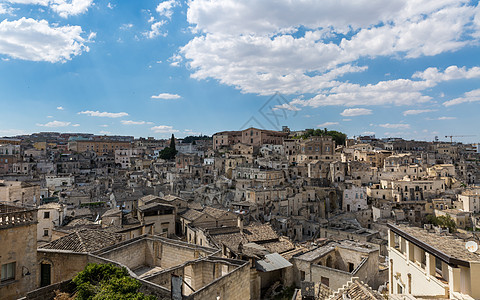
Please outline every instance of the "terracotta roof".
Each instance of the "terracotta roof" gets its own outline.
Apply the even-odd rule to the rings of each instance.
[[[103,230],[89,229],[82,229],[47,244],[40,248],[44,249],[67,250],[69,251],[89,253],[115,244],[122,240],[122,235],[117,233],[109,232]]]

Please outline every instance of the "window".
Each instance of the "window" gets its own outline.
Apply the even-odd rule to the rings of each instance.
[[[50,212],[46,211],[48,212],[44,212],[44,219],[49,219],[50,217]],[[65,185],[65,182],[64,183]]]
[[[354,270],[354,264],[349,262],[348,265],[349,272],[353,272]]]
[[[301,281],[305,281],[305,272],[304,271],[300,271],[301,275],[300,273],[301,277]]]
[[[2,265],[1,270],[1,282],[15,279],[15,271],[16,263],[14,262],[6,264],[4,264]]]
[[[44,229],[43,237],[44,235],[45,237],[49,235],[48,230],[49,229]]]

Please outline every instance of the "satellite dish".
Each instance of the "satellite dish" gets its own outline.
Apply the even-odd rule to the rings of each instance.
[[[466,249],[470,252],[474,253],[475,252],[478,250],[478,244],[474,241],[468,241],[465,245]]]

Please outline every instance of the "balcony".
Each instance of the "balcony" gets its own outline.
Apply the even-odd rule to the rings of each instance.
[[[37,213],[36,209],[15,206],[3,204],[0,204],[0,229],[28,225],[37,223]]]

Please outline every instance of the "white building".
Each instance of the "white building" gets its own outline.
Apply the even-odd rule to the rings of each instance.
[[[364,187],[351,186],[343,191],[343,210],[348,212],[351,211],[358,211],[368,209],[366,188]]]
[[[63,223],[66,213],[67,207],[61,204],[57,203],[48,203],[38,207],[37,218],[38,222],[37,227],[37,242],[50,242],[52,238],[52,232],[53,228],[59,226]]]
[[[389,231],[388,238],[389,280],[389,295],[406,294],[421,298],[438,299],[480,299],[480,287],[478,280],[480,273],[480,254],[476,252],[469,252],[465,246],[465,241],[446,234],[437,234],[433,228],[428,230],[410,226],[388,224]],[[391,299],[401,299],[396,297]]]
[[[462,203],[463,207],[463,211],[468,212],[475,213],[479,213],[480,211],[480,190],[467,190],[457,196],[459,201]]]

